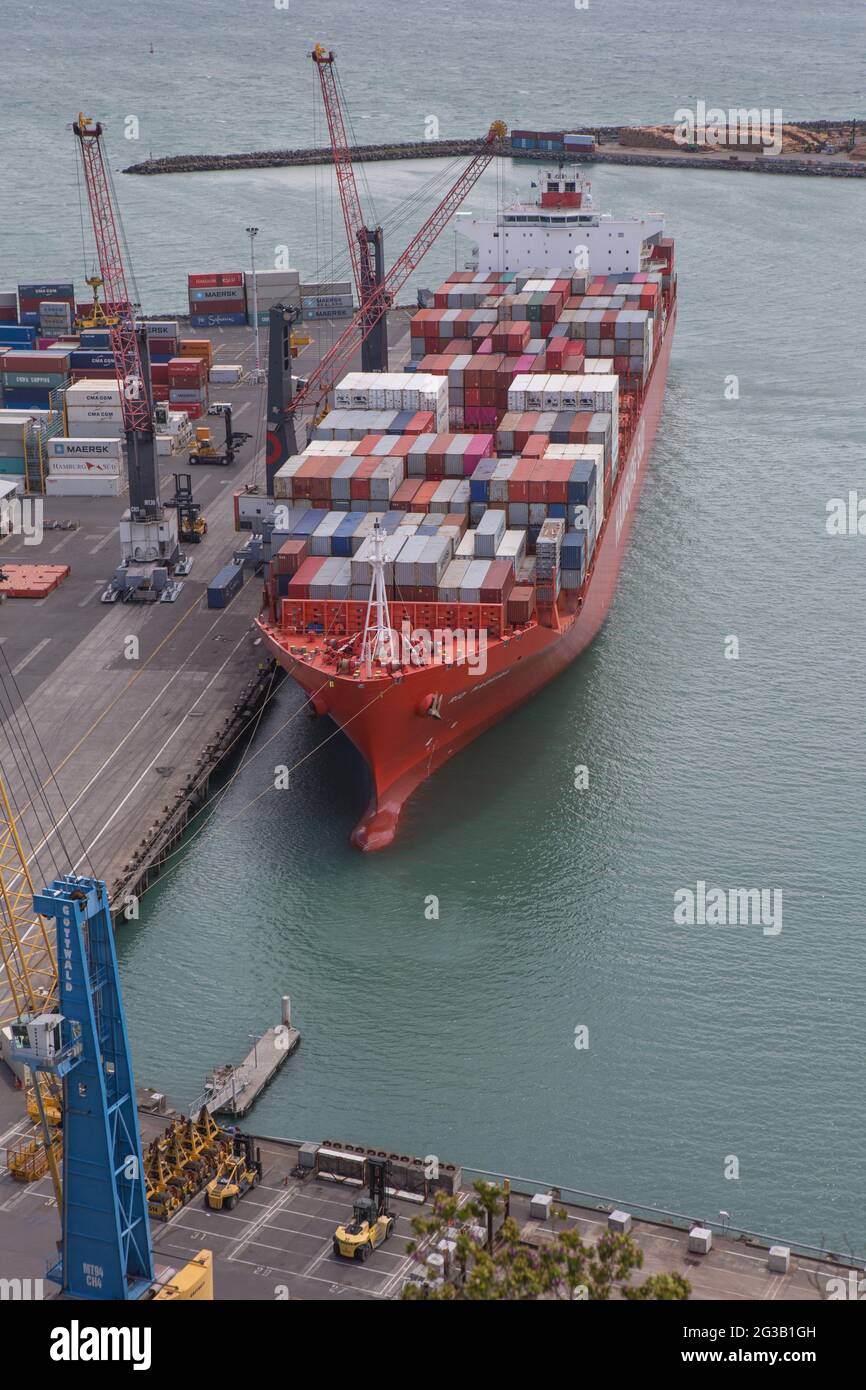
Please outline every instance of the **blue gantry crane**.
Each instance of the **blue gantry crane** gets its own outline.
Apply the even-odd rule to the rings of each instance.
[[[154,1273],[143,1164],[128,1040],[106,884],[98,879],[69,874],[55,880],[32,899],[35,913],[55,922],[58,987],[56,1011],[22,1018],[13,1026],[17,1057],[34,1071],[53,1075],[62,1088],[64,1125],[61,1260],[48,1273],[72,1298],[129,1300],[142,1297],[152,1288]]]

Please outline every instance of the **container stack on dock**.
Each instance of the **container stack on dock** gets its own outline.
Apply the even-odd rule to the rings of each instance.
[[[119,385],[115,382],[93,380],[83,380],[68,386],[66,393],[66,414],[69,436],[96,439],[112,439],[119,443],[124,433],[124,424]]]
[[[247,320],[247,301],[245,275],[243,271],[203,274],[189,274],[188,279],[188,295],[190,320],[192,328],[211,328],[245,324]]]
[[[179,355],[170,359],[167,364],[168,401],[172,410],[186,414],[189,419],[199,419],[206,413],[209,397],[208,385],[210,365],[213,359],[212,343],[207,339],[181,339],[179,345]]]
[[[260,326],[267,326],[269,322],[269,312],[277,303],[301,311],[300,273],[296,269],[274,270],[257,270],[255,274],[256,295],[255,302]],[[248,295],[248,312],[252,323],[253,299],[251,289]]]
[[[307,319],[350,317],[354,313],[352,287],[350,282],[300,284],[302,318]]]
[[[46,494],[50,496],[118,496],[121,490],[123,470],[122,447],[120,438],[55,437],[48,441],[48,474],[45,480]]]
[[[18,409],[33,407],[46,409],[50,406],[52,393],[62,390],[69,380],[72,354],[68,348],[57,346],[41,350],[19,350],[8,346],[0,356],[0,381],[2,385],[4,406]]]
[[[70,282],[43,282],[22,284],[18,286],[19,323],[44,330],[42,314],[44,309],[46,323],[56,324],[60,322],[69,323],[64,332],[70,332],[75,311],[74,285]]]
[[[0,293],[0,475],[14,479],[19,492],[40,489],[55,495],[115,495],[123,488],[123,415],[109,328],[74,326],[92,315],[92,301],[75,302],[73,283],[40,281]],[[204,414],[208,406],[208,378],[213,359],[213,344],[208,337],[181,338],[177,320],[146,320],[152,399],[162,412],[156,423],[159,455],[174,454],[191,442],[190,421]],[[244,293],[244,275],[240,272],[190,279],[219,282],[212,286],[194,286],[190,294],[214,287],[220,304],[235,309]],[[102,302],[101,309],[110,314],[118,307]]]

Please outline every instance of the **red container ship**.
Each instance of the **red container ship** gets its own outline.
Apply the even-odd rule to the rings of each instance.
[[[609,610],[662,409],[677,309],[673,245],[658,215],[618,220],[594,210],[589,186],[578,173],[561,169],[544,177],[538,203],[516,202],[488,221],[468,218],[460,228],[473,239],[472,271],[454,273],[412,325],[418,384],[407,407],[438,408],[422,391],[438,368],[448,382],[451,435],[407,433],[320,441],[283,468],[282,497],[295,504],[284,549],[273,553],[259,626],[270,650],[320,713],[329,715],[363,754],[372,775],[371,802],[351,838],[363,850],[381,849],[392,841],[405,800],[436,769],[563,671],[595,637]],[[344,398],[380,407],[393,373],[383,385],[346,377]],[[497,423],[486,459],[466,449],[488,425],[469,422],[478,410]],[[371,453],[383,455],[381,497],[368,493]],[[350,536],[355,523],[366,532],[360,548],[338,550],[329,537]],[[458,478],[436,513],[422,514],[449,473]],[[348,501],[337,501],[335,478],[359,475],[343,488]],[[606,414],[613,424],[604,445],[584,442],[602,437]],[[456,554],[443,572],[426,572]],[[596,436],[586,422],[603,422]],[[485,379],[484,360],[495,364]]]

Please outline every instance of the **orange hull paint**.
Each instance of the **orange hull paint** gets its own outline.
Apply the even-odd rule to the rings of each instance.
[[[314,659],[308,662],[294,658],[288,648],[302,639],[283,635],[263,614],[258,622],[270,650],[289,675],[313,698],[316,712],[329,714],[363,754],[372,774],[373,789],[369,807],[351,835],[353,843],[364,850],[381,849],[393,841],[402,807],[414,790],[448,759],[527,700],[571,664],[594,638],[608,614],[662,409],[676,316],[675,301],[646,388],[640,419],[626,458],[621,460],[608,511],[597,542],[592,569],[579,601],[563,593],[559,611],[559,630],[534,622],[517,635],[488,643],[486,670],[474,675],[467,664],[404,669],[400,680],[377,674],[367,681],[338,675]],[[432,718],[424,707],[425,698],[439,695],[440,719]]]

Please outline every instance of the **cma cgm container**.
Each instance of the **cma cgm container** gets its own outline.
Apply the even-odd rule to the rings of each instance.
[[[207,594],[208,609],[217,609],[227,607],[240,590],[243,584],[243,564],[229,563],[208,583]]]

